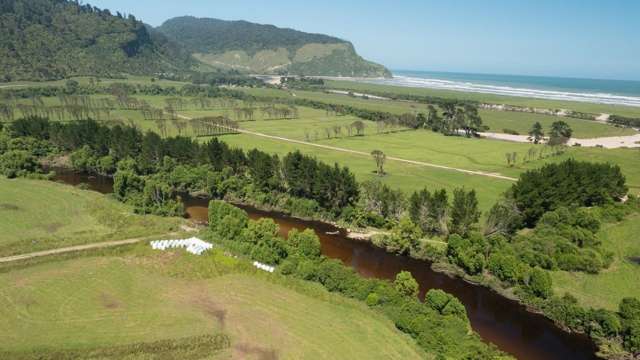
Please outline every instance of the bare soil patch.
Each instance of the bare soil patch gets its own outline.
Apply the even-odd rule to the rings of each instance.
[[[277,360],[278,358],[277,352],[276,350],[250,344],[242,343],[234,346],[234,358],[242,359],[243,360],[247,359],[270,360]]]
[[[116,309],[120,307],[121,305],[117,298],[110,294],[102,292],[100,296],[100,301],[103,306],[104,307],[108,309]]]
[[[16,205],[12,204],[0,203],[0,211],[19,211],[20,209],[20,207]]]
[[[43,229],[49,233],[54,233],[64,226],[64,224],[57,222],[53,222],[55,223],[46,224],[42,226]]]
[[[215,318],[220,325],[223,330],[225,327],[225,323],[227,312],[226,310],[217,304],[211,299],[202,293],[201,295],[196,297],[192,298],[192,304],[202,311],[206,314]]]

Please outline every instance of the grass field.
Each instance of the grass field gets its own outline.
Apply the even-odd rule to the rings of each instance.
[[[529,149],[542,147],[528,144],[491,140],[468,139],[461,137],[447,137],[426,130],[410,131],[400,131],[388,134],[378,134],[376,123],[365,120],[365,137],[348,137],[347,126],[357,119],[351,116],[330,116],[323,110],[299,107],[299,118],[290,120],[263,120],[260,110],[255,112],[255,121],[241,121],[241,128],[252,131],[370,153],[373,149],[379,149],[389,156],[475,171],[483,171],[514,177],[527,170],[572,157],[582,160],[616,163],[621,166],[631,188],[636,193],[640,192],[640,166],[636,160],[640,157],[637,150],[622,149],[610,150],[591,148],[571,148],[565,155],[524,162]],[[381,180],[408,193],[424,187],[453,189],[459,187],[474,188],[478,192],[482,209],[487,210],[510,185],[509,181],[480,177],[444,170],[388,161],[385,168],[389,174]],[[249,150],[255,148],[282,155],[298,149],[329,163],[337,162],[350,168],[360,180],[375,178],[373,160],[368,156],[349,154],[297,144],[288,143],[246,135],[222,136],[229,144]],[[342,103],[377,110],[401,112],[424,110],[424,105],[398,101],[368,100],[336,94],[326,94],[319,92],[296,92],[297,97],[306,97],[327,102]],[[544,115],[488,111],[482,111],[482,115],[494,130],[508,128],[526,133],[532,121],[540,121],[546,129],[558,118]],[[564,119],[572,125],[576,134],[587,137],[621,135],[632,131],[585,120]],[[141,129],[159,132],[157,123],[152,120],[145,120],[140,111],[126,110],[115,110],[112,116],[126,123],[133,123]],[[219,105],[205,111],[190,105],[179,114],[192,118],[216,115],[227,115],[234,119],[233,109]],[[292,97],[287,91],[272,89],[243,89],[251,94],[278,97]],[[164,107],[165,96],[136,96],[156,107]],[[505,153],[518,153],[518,163],[513,167],[507,167]],[[166,136],[179,135],[172,121],[166,123]],[[337,125],[341,126],[341,134],[336,138],[332,132],[328,140],[326,131]],[[45,98],[45,103],[53,105],[58,103],[58,98]],[[191,129],[187,127],[183,135],[191,135]]]
[[[569,118],[560,118],[555,116],[514,112],[484,110],[480,110],[479,113],[482,118],[485,125],[489,126],[489,132],[503,133],[505,129],[514,130],[523,135],[527,135],[535,122],[539,122],[547,134],[550,131],[552,123],[558,121],[564,121],[573,129],[573,137],[578,138],[589,138],[632,135],[639,133],[631,128],[624,128],[608,125],[594,121]]]
[[[556,109],[568,109],[582,112],[615,114],[625,116],[640,117],[640,108],[628,106],[600,104],[581,102],[538,99],[519,97],[497,95],[433,89],[395,86],[361,83],[350,81],[326,81],[326,86],[335,89],[352,89],[360,92],[375,91],[392,93],[397,94],[407,94],[429,96],[465,100],[471,100],[490,103],[503,104],[507,104],[519,106],[543,108]]]
[[[632,135],[637,133],[636,130],[616,127],[594,121],[538,114],[487,110],[480,110],[480,114],[485,125],[489,126],[489,131],[502,133],[504,129],[514,130],[524,135],[528,134],[534,122],[540,122],[545,130],[549,129],[554,121],[563,120],[573,129],[575,138],[587,138],[613,136]],[[414,102],[372,99],[365,99],[358,97],[314,91],[301,91],[297,90],[289,91],[257,88],[255,89],[242,89],[247,93],[257,96],[281,98],[302,98],[329,103],[345,105],[376,111],[390,112],[395,114],[427,112],[427,105]]]
[[[370,153],[373,149],[380,149],[390,156],[471,170],[478,170],[515,177],[524,171],[538,167],[550,162],[557,162],[570,158],[587,161],[608,162],[618,164],[622,169],[633,192],[640,193],[640,155],[637,150],[627,149],[571,148],[563,155],[523,162],[527,153],[533,147],[540,150],[542,146],[502,141],[448,137],[427,130],[405,131],[387,134],[377,134],[373,123],[367,121],[366,136],[358,137],[347,137],[345,132],[343,137],[313,141],[319,144],[328,145]],[[443,187],[449,189],[463,186],[477,189],[484,209],[491,206],[510,183],[506,181],[462,174],[450,171],[416,166],[388,161],[385,166],[389,174],[381,180],[393,186],[409,192],[421,187],[427,186],[433,188]],[[290,151],[298,149],[328,162],[336,162],[349,166],[360,180],[375,178],[373,161],[368,157],[344,153],[297,144],[291,144],[249,135],[231,135],[222,137],[229,144],[247,149],[257,147],[267,151],[283,155]],[[272,121],[259,121],[242,123],[243,129],[299,140],[305,140],[305,132],[321,131],[331,121],[340,122],[339,118],[332,118],[337,120],[307,119]],[[518,152],[518,164],[513,167],[508,167],[505,160],[505,153]]]
[[[271,275],[256,274],[252,267],[239,271],[238,260],[226,257],[217,251],[210,255],[198,257],[181,252],[156,253],[141,244],[132,253],[115,256],[87,257],[46,263],[0,273],[0,346],[2,350],[16,353],[35,350],[42,354],[57,350],[84,350],[209,334],[225,333],[230,337],[231,347],[216,356],[206,358],[227,359],[313,359],[332,358],[355,359],[417,359],[425,357],[410,338],[396,330],[392,323],[362,304],[329,293],[317,286]],[[197,269],[207,269],[205,275]]]
[[[48,181],[19,179],[10,180],[0,176],[0,256],[5,256],[67,246],[111,240],[115,240],[163,234],[178,230],[183,219],[170,219],[153,216],[135,215],[129,207],[95,192],[80,189]]]
[[[488,210],[506,189],[511,185],[510,181],[474,176],[454,171],[426,167],[389,161],[385,165],[386,176],[378,177],[375,173],[375,164],[371,157],[345,153],[308,146],[284,142],[247,135],[232,135],[222,137],[223,140],[233,146],[248,149],[258,148],[264,151],[281,155],[285,155],[289,152],[297,150],[331,164],[335,163],[349,167],[359,181],[371,179],[378,179],[394,188],[402,190],[409,194],[416,190],[427,187],[431,190],[443,188],[451,191],[456,188],[463,187],[477,191],[481,209]]]
[[[640,298],[640,286],[637,285],[640,278],[640,241],[638,237],[640,233],[640,214],[637,213],[620,223],[606,226],[599,234],[605,249],[614,253],[614,261],[610,268],[597,275],[591,275],[583,273],[573,273],[562,271],[557,271],[552,273],[555,291],[560,294],[568,293],[576,297],[582,305],[597,308],[605,308],[611,310],[617,310],[620,300],[625,297],[633,297]]]

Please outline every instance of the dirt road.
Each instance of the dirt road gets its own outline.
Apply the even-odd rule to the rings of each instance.
[[[23,254],[0,258],[0,263],[4,263],[17,261],[40,257],[44,256],[60,254],[79,251],[112,247],[133,244],[146,240],[148,238],[133,238],[135,239],[130,239],[115,241],[110,241],[90,244],[80,245],[68,247]]]

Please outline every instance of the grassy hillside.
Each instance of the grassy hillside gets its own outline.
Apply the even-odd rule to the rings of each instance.
[[[390,76],[390,72],[382,66],[365,60],[357,54],[352,44],[343,40],[325,35],[306,33],[290,29],[278,28],[272,25],[264,25],[241,21],[227,21],[215,19],[188,17],[178,17],[167,21],[157,29],[174,41],[183,45],[200,61],[215,68],[232,69],[251,73],[320,75],[333,76],[358,76],[373,77]]]
[[[0,256],[31,252],[66,246],[95,242],[165,234],[179,229],[180,220],[146,216],[135,215],[129,207],[95,192],[80,189],[48,181],[19,179],[10,180],[0,176],[0,250]]]
[[[162,34],[148,31],[144,24],[131,16],[124,18],[120,14],[112,15],[109,11],[67,0],[8,0],[0,2],[0,75],[0,81],[57,79],[77,75],[117,76],[123,73],[142,74],[152,74],[158,72],[169,72],[192,65],[190,56],[171,43]]]
[[[260,274],[218,251],[207,256],[197,257],[178,251],[167,253],[154,252],[142,244],[133,254],[116,256],[90,257],[47,263],[0,274],[0,315],[4,320],[0,325],[0,348],[12,356],[32,351],[33,357],[54,351],[81,351],[84,356],[88,350],[103,349],[102,353],[109,354],[108,349],[129,344],[142,344],[163,340],[172,341],[205,335],[225,334],[230,340],[230,346],[214,356],[210,353],[205,358],[282,359],[318,359],[322,358],[363,359],[417,359],[425,357],[407,336],[400,334],[390,321],[359,303],[331,294],[316,286]],[[184,353],[174,353],[170,347],[160,353],[140,354],[136,358],[164,357],[185,359],[198,358]],[[121,358],[106,355],[100,358]]]

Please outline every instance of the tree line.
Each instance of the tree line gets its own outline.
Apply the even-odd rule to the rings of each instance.
[[[281,159],[255,149],[246,153],[241,150],[229,148],[226,144],[214,139],[202,144],[185,137],[175,137],[163,138],[152,132],[143,133],[135,127],[118,125],[110,127],[92,120],[67,123],[51,122],[43,118],[18,119],[10,125],[9,130],[13,136],[34,138],[40,141],[46,141],[65,151],[72,152],[86,148],[96,164],[107,158],[117,166],[108,173],[121,178],[126,174],[131,175],[124,183],[129,184],[120,193],[123,199],[135,199],[144,193],[145,176],[160,172],[166,158],[172,159],[181,164],[193,166],[209,166],[212,172],[220,172],[227,166],[234,175],[244,175],[246,181],[262,192],[286,193],[295,196],[300,195],[315,201],[319,207],[329,212],[339,214],[344,207],[351,205],[358,199],[358,188],[354,175],[346,168],[327,165],[313,158],[297,153],[290,154]],[[177,194],[170,191],[162,199],[175,199]],[[123,172],[119,172],[121,162]]]

